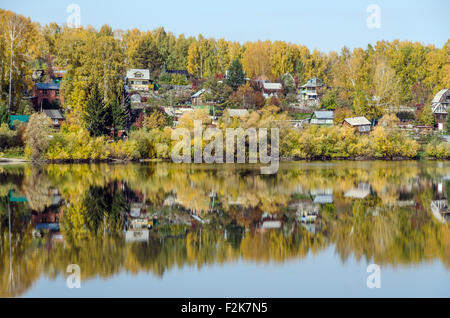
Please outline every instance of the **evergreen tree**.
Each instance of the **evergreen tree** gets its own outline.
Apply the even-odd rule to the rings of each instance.
[[[125,111],[118,102],[116,98],[115,100],[115,97],[109,105],[111,127],[114,128],[114,132],[117,133],[117,130],[125,129],[126,127],[127,119],[127,115]]]
[[[149,69],[153,72],[159,70],[163,63],[163,58],[161,55],[155,42],[150,35],[147,35],[142,38],[137,47],[132,57],[133,66],[137,68]]]
[[[245,82],[245,73],[244,73],[242,65],[239,59],[234,59],[228,71],[227,78],[226,80],[228,85],[233,88],[234,91],[236,91],[238,87],[244,84]]]
[[[91,136],[96,136],[107,135],[109,131],[107,126],[110,119],[110,112],[108,111],[108,107],[105,107],[97,85],[94,85],[91,93],[88,99],[86,107],[86,114],[84,119],[88,130]]]
[[[447,113],[446,122],[445,129],[445,133],[448,135],[450,135],[450,115],[448,114]]]
[[[5,104],[1,105],[0,106],[0,125],[5,123],[8,124],[9,124],[10,118],[10,116],[7,108]]]

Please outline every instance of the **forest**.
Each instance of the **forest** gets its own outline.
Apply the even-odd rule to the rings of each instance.
[[[423,125],[432,125],[434,120],[430,108],[430,100],[439,90],[450,87],[450,39],[442,48],[406,40],[380,41],[363,48],[343,48],[338,52],[322,52],[297,43],[278,41],[258,41],[241,43],[219,39],[178,35],[168,32],[162,27],[150,31],[134,30],[114,30],[106,24],[98,30],[93,27],[70,28],[53,23],[41,25],[25,17],[6,10],[0,10],[0,28],[5,31],[0,34],[0,121],[6,124],[11,114],[35,114],[29,100],[34,84],[33,71],[39,69],[47,70],[42,81],[49,81],[55,69],[66,71],[61,84],[62,107],[66,120],[52,140],[45,139],[52,127],[23,127],[12,134],[4,126],[0,135],[0,152],[21,153],[31,159],[66,160],[125,158],[129,160],[139,158],[164,158],[171,148],[170,141],[161,149],[156,149],[170,134],[168,120],[156,110],[165,102],[161,100],[141,118],[131,120],[124,90],[124,76],[128,68],[143,68],[151,70],[151,79],[156,82],[177,85],[187,84],[187,79],[179,74],[169,74],[167,70],[187,70],[199,85],[210,89],[212,98],[225,107],[237,107],[249,91],[255,96],[253,105],[259,117],[271,111],[273,120],[278,120],[277,115],[292,120],[292,114],[286,112],[286,107],[294,97],[292,86],[300,85],[313,76],[322,79],[328,88],[321,106],[344,115],[364,116],[371,120],[379,120],[389,113],[389,107],[402,105],[417,107],[417,121]],[[246,78],[276,81],[283,83],[285,94],[279,98],[262,99],[252,88],[240,81],[231,83],[219,81],[226,72],[241,67]],[[314,131],[319,139],[332,132],[324,129],[319,132],[310,129],[305,132],[290,132],[285,135],[296,139],[292,142],[286,138],[285,146],[298,144]],[[373,145],[370,157],[416,157],[421,151],[413,144],[410,151],[385,154]],[[286,148],[285,155],[303,158],[341,157],[340,153],[328,156],[320,152]],[[436,141],[430,146],[424,146],[420,150],[431,156],[446,158],[450,153],[445,145]],[[108,143],[110,129],[132,129],[128,142],[116,139]],[[393,142],[402,143],[407,137],[398,131],[390,135]],[[371,140],[392,130],[373,132]],[[288,81],[286,74],[290,74],[296,82]],[[343,157],[353,156],[346,152]],[[199,112],[196,117],[205,116]],[[363,145],[366,141],[357,140]],[[338,129],[341,135],[346,133]]]

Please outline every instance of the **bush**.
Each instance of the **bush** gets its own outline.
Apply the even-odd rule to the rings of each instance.
[[[9,125],[7,124],[2,124],[0,127],[0,151],[4,152],[11,148],[22,147],[23,147],[23,143],[22,138],[23,128],[18,129],[14,130],[10,130]]]
[[[24,134],[24,140],[26,145],[25,152],[27,157],[34,161],[44,159],[48,147],[50,142],[52,130],[52,122],[46,115],[42,114],[34,113],[30,118],[26,126]]]

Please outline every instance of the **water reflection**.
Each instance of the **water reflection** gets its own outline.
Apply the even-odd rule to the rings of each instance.
[[[52,278],[65,274],[67,264],[78,264],[82,269],[82,279],[97,277],[108,278],[122,271],[133,273],[146,272],[161,276],[169,269],[187,265],[199,268],[209,264],[220,264],[242,259],[255,262],[282,262],[305,257],[308,253],[315,253],[332,245],[343,262],[351,256],[393,266],[400,266],[435,261],[441,262],[450,270],[450,209],[447,202],[450,197],[450,163],[400,162],[345,162],[333,164],[284,163],[275,176],[260,175],[258,166],[225,165],[217,167],[206,165],[178,165],[161,163],[144,165],[51,165],[39,167],[23,166],[0,166],[0,296],[21,296],[41,276]]]

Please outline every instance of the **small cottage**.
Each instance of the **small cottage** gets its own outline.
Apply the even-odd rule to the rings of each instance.
[[[448,107],[450,103],[450,89],[442,89],[435,95],[431,103],[431,108],[436,121],[438,130],[441,131],[445,129],[447,116],[448,112]]]
[[[354,128],[356,132],[363,133],[369,133],[371,130],[371,123],[367,118],[363,117],[354,117],[352,118],[345,118],[342,124],[344,126],[346,126]]]
[[[132,91],[148,91],[151,83],[150,78],[150,70],[146,69],[130,69],[127,71],[126,78],[126,86],[127,84],[129,90]]]
[[[315,111],[312,116],[310,120],[310,124],[317,125],[333,125],[334,121],[334,115],[333,111]]]

